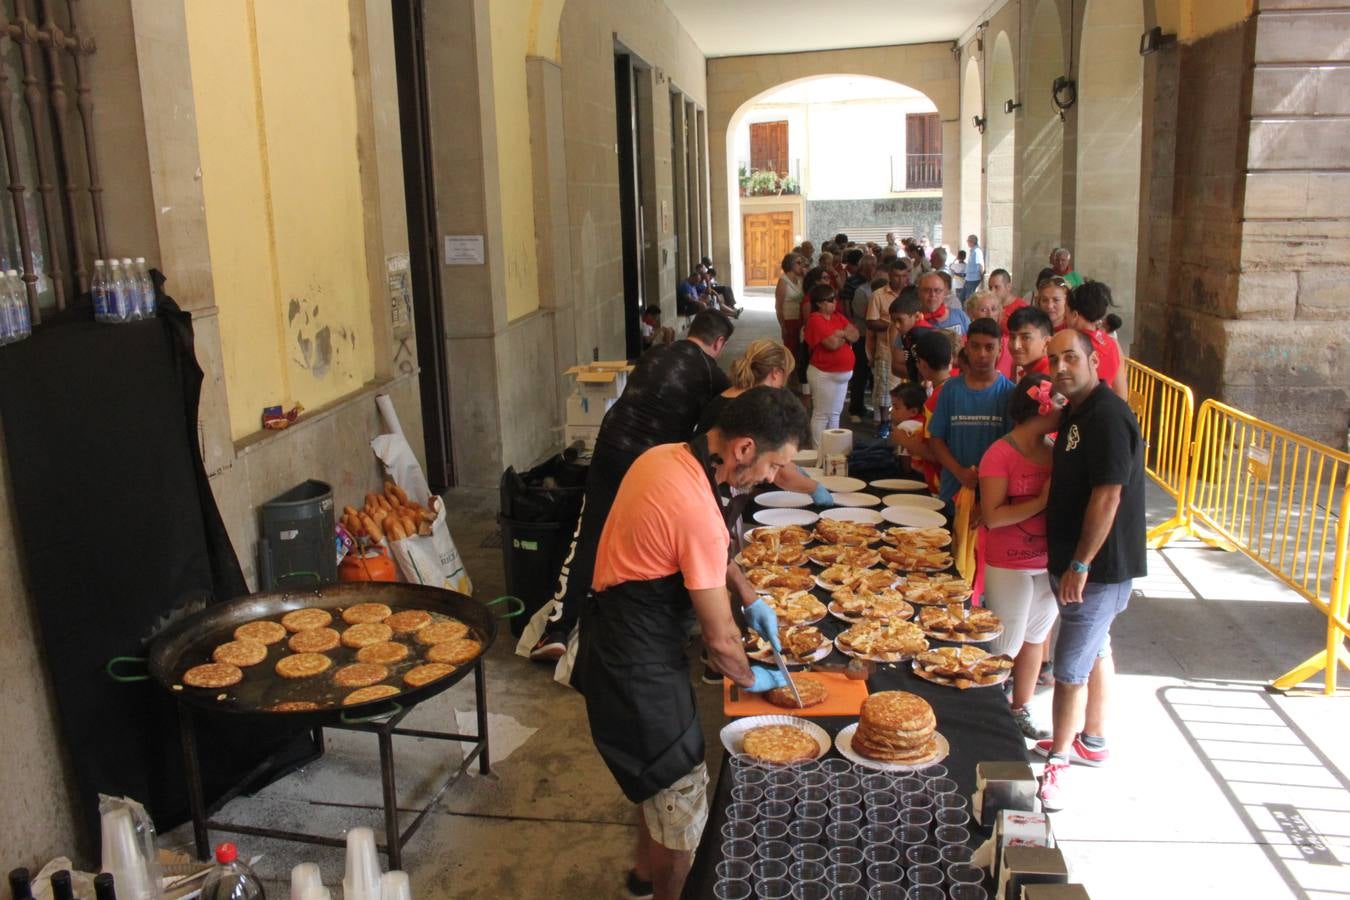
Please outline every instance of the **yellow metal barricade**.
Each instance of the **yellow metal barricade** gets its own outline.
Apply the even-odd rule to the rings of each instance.
[[[1196,424],[1185,511],[1189,521],[1203,525],[1226,540],[1304,598],[1327,617],[1325,648],[1274,682],[1275,688],[1288,689],[1325,670],[1325,693],[1335,693],[1338,663],[1350,669],[1350,655],[1344,642],[1350,631],[1347,615],[1350,598],[1347,514],[1350,510],[1350,455],[1286,430],[1213,400],[1203,402]]]
[[[976,504],[976,491],[962,487],[954,498],[953,535],[953,553],[954,563],[960,576],[973,584],[976,574],[976,544],[978,524],[980,518]]]
[[[1186,506],[1186,492],[1191,461],[1194,396],[1189,387],[1132,359],[1126,359],[1129,394],[1129,404],[1136,415],[1145,445],[1145,469],[1158,485],[1176,501],[1176,510],[1168,520],[1148,530],[1148,547],[1159,549],[1178,533],[1209,539],[1195,532]]]

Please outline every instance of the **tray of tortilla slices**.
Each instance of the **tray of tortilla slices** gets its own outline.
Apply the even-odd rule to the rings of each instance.
[[[792,676],[806,706],[798,709],[790,691],[783,687],[760,695],[739,690],[738,699],[732,700],[731,692],[732,682],[728,679],[723,679],[723,711],[729,717],[790,714],[805,717],[849,716],[856,717],[869,692],[866,681],[850,679],[840,672],[808,672],[794,672]]]

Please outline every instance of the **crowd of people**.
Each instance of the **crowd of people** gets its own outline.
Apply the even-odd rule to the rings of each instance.
[[[1113,669],[1109,635],[1112,620],[1128,605],[1132,580],[1144,575],[1143,440],[1125,397],[1125,378],[1109,287],[1073,273],[1068,251],[1056,249],[1028,301],[1016,295],[1007,269],[984,273],[984,253],[972,235],[954,273],[944,250],[910,241],[858,247],[839,234],[816,255],[808,241],[784,258],[774,300],[781,340],[754,340],[724,373],[717,361],[735,328],[735,297],[722,293],[707,259],[680,286],[681,311],[692,314],[686,337],[677,340],[650,311],[651,344],[598,432],[580,518],[551,602],[531,623],[517,649],[535,659],[558,660],[555,677],[582,690],[594,743],[625,795],[639,807],[643,826],[628,886],[630,896],[678,896],[708,814],[708,776],[685,652],[691,620],[698,619],[708,676],[760,692],[786,683],[777,670],[749,663],[740,638],[743,623],[776,644],[777,618],[748,582],[727,548],[753,487],[767,482],[832,505],[831,493],[791,461],[796,450],[840,422],[846,402],[857,421],[871,415],[898,471],[914,471],[952,512],[958,497],[974,498],[979,520],[977,598],[1005,623],[991,650],[1015,658],[1008,697],[1014,721],[1045,759],[1039,796],[1047,809],[1062,809],[1069,764],[1101,765],[1107,760],[1106,705]],[[1028,705],[1043,678],[1043,662],[1054,676],[1050,728],[1034,721]]]

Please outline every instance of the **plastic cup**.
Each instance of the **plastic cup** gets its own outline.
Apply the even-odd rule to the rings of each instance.
[[[859,791],[861,787],[861,780],[854,773],[841,773],[833,776],[831,782],[833,788],[836,792],[841,791]]]
[[[855,824],[833,822],[825,828],[825,835],[826,843],[831,849],[842,846],[857,846],[860,830]]]
[[[759,873],[758,862],[754,864],[757,877],[785,877],[787,864],[791,859],[791,845],[784,841],[764,841],[759,844],[757,851],[759,861],[776,863],[783,870],[781,875],[771,876]]]
[[[835,865],[844,865],[859,868],[863,865],[863,853],[857,847],[841,846],[833,848],[829,851],[829,863]]]
[[[731,794],[731,801],[734,803],[743,803],[756,804],[762,801],[765,795],[763,788],[753,785],[740,785],[732,789]]]
[[[958,863],[947,866],[946,873],[950,885],[965,884],[982,884],[984,880],[984,869],[967,863]]]
[[[829,900],[830,894],[830,889],[822,880],[812,882],[798,882],[793,885],[792,900]]]
[[[733,770],[733,784],[740,786],[752,786],[761,787],[767,783],[767,774],[763,769],[752,767],[738,770]]]
[[[937,865],[913,865],[907,870],[911,886],[928,885],[937,886],[943,884],[943,872]]]
[[[902,795],[906,793],[918,793],[923,791],[926,785],[926,779],[912,775],[900,778],[896,780],[895,789],[897,793]]]
[[[859,885],[862,880],[862,872],[857,866],[837,864],[827,867],[825,874],[825,882],[836,886],[843,885]]]
[[[933,800],[931,796],[921,792],[903,794],[901,798],[901,807],[909,809],[931,809],[933,806]]]
[[[951,845],[941,848],[940,852],[942,863],[948,865],[970,862],[974,852],[972,848],[967,845]]]
[[[373,830],[367,827],[356,827],[348,831],[345,873],[343,881],[343,892],[344,900],[379,900],[379,890],[380,869]]]
[[[832,776],[838,774],[851,773],[853,769],[852,765],[848,760],[832,757],[819,761],[819,770]]]
[[[830,896],[831,900],[866,900],[868,891],[859,884],[837,884],[831,889]]]
[[[909,889],[906,895],[907,900],[946,900],[946,897],[941,888],[931,885],[912,885]]]
[[[901,812],[896,806],[869,808],[866,812],[866,821],[871,825],[893,827],[899,823]]]
[[[834,789],[830,795],[830,802],[836,806],[860,806],[863,800],[863,796],[861,792],[853,789]]]
[[[905,874],[904,870],[900,865],[893,863],[874,863],[867,866],[866,873],[869,884],[900,884]]]
[[[895,840],[898,847],[905,849],[926,844],[929,833],[928,829],[920,826],[909,825],[895,829]]]
[[[112,808],[101,816],[101,846],[102,870],[112,874],[118,894],[132,900],[154,897],[154,893],[151,889],[148,866],[129,808],[123,807]],[[378,886],[378,868],[375,868],[375,879]],[[368,900],[379,900],[377,893]]]
[[[935,806],[938,808],[945,808],[965,810],[969,811],[969,800],[965,795],[955,792],[947,792],[935,796]]]
[[[860,841],[863,846],[884,845],[890,845],[894,840],[894,833],[891,827],[883,825],[867,825],[860,830]]]
[[[728,764],[732,771],[736,773],[749,769],[759,769],[761,768],[757,760],[752,756],[742,753],[732,754],[728,759]]]
[[[926,779],[940,778],[947,777],[949,773],[947,768],[940,764],[932,764],[917,771],[917,775]]]
[[[829,817],[832,822],[859,825],[863,822],[863,811],[861,807],[856,805],[833,805],[829,811]]]
[[[770,841],[785,841],[788,833],[788,826],[785,822],[776,820],[768,820],[758,823],[755,827],[755,839],[760,844]]]
[[[797,861],[788,866],[787,877],[794,882],[819,881],[823,879],[826,868],[824,864],[817,862]]]
[[[300,900],[308,892],[322,887],[321,873],[318,865],[314,863],[300,863],[291,869],[291,900]]]
[[[748,822],[728,820],[722,824],[721,830],[721,834],[724,840],[748,839],[754,839],[754,825]]]
[[[714,886],[714,897],[718,900],[748,900],[752,895],[750,884],[747,880],[737,879],[718,880]]]
[[[817,843],[821,841],[825,827],[821,821],[799,819],[790,823],[788,827],[788,841],[794,845],[805,843]]]
[[[905,809],[900,811],[898,823],[903,826],[918,826],[927,829],[934,823],[934,816],[932,811],[925,809]]]
[[[889,790],[884,791],[872,790],[864,793],[863,798],[864,804],[868,809],[879,808],[892,808],[896,807],[898,798]]]
[[[799,787],[826,787],[830,784],[831,776],[828,772],[817,770],[802,773],[798,779]]]
[[[822,823],[828,822],[829,816],[829,808],[824,802],[798,802],[795,808],[796,818],[800,821],[814,821]]]
[[[974,884],[956,884],[951,886],[949,894],[951,900],[988,900],[988,894],[986,890],[982,885]]]
[[[766,778],[766,783],[771,786],[784,786],[795,787],[797,783],[797,774],[791,770],[779,768],[768,772]]]
[[[934,796],[944,793],[955,793],[958,789],[958,785],[953,779],[946,777],[932,777],[927,780],[926,787],[929,794]]]
[[[809,773],[814,773],[819,771],[819,761],[815,759],[803,760],[789,764],[786,769],[795,773],[799,778],[803,775]]]
[[[967,828],[959,826],[939,826],[934,831],[934,837],[939,846],[960,845],[967,845],[970,840],[970,833]]]
[[[893,791],[893,780],[890,776],[883,774],[876,773],[864,776],[861,780],[863,789],[867,791]]]
[[[752,867],[750,863],[744,860],[734,860],[724,859],[715,866],[715,874],[719,879],[742,880],[748,880],[752,873]]]
[[[968,827],[970,819],[969,813],[964,810],[958,809],[940,809],[935,812],[934,820],[939,827],[943,826]]]
[[[867,846],[863,850],[864,862],[868,864],[883,863],[899,863],[900,857],[900,852],[895,846],[888,844],[876,844]]]
[[[940,860],[940,853],[938,849],[928,845],[922,844],[908,847],[905,852],[905,859],[908,864],[915,867],[924,866],[936,868]]]
[[[753,884],[768,880],[787,879],[788,866],[785,860],[778,859],[760,859],[751,866]]]
[[[794,787],[778,786],[769,786],[763,789],[762,796],[763,800],[770,802],[780,802],[795,803],[798,798],[798,788]]]
[[[723,859],[750,861],[756,858],[757,844],[751,840],[730,840],[723,842]]]
[[[380,900],[411,900],[412,895],[409,877],[406,872],[398,870],[392,870],[382,874],[380,880]]]
[[[731,821],[744,821],[754,823],[758,818],[758,809],[757,805],[748,803],[733,803],[727,806],[727,819]]]
[[[907,892],[905,888],[897,884],[874,884],[869,888],[868,895],[868,900],[906,900]]]
[[[787,900],[791,895],[792,883],[785,879],[770,879],[762,880],[756,883],[756,896],[762,900]]]
[[[826,787],[816,786],[802,786],[797,789],[797,795],[796,799],[800,802],[814,802],[825,803],[829,801],[830,797],[830,792]]]
[[[760,807],[759,811],[761,820],[774,820],[786,822],[791,817],[793,810],[793,805],[786,802],[776,801],[772,802],[764,802]]]
[[[815,862],[824,865],[828,859],[828,848],[822,843],[804,843],[793,846],[792,855],[794,862]]]

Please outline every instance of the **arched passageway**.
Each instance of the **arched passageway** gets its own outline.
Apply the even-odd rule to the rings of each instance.
[[[1006,32],[1000,32],[995,39],[988,72],[986,143],[986,207],[985,226],[988,268],[1015,268],[1015,213],[1016,135],[1015,112],[1005,112],[1006,101],[1017,102],[1016,76],[1010,41]]]
[[[1088,0],[1081,37],[1076,182],[1076,230],[1073,247],[1075,269],[1084,276],[1106,282],[1112,290],[1126,324],[1120,338],[1127,342],[1131,334],[1137,270],[1140,184],[1143,62],[1138,53],[1139,36],[1145,27],[1141,0]]]
[[[981,73],[978,61],[972,56],[966,63],[962,83],[960,129],[961,139],[960,151],[961,169],[960,208],[961,237],[971,234],[981,235],[983,221],[982,168],[983,135],[974,122],[976,115],[983,116],[987,114],[983,111]]]
[[[1022,142],[1020,165],[1022,174],[1021,196],[1017,211],[1020,227],[1018,246],[1019,267],[1013,271],[1015,283],[1025,288],[1031,285],[1040,269],[1046,266],[1051,249],[1069,238],[1063,234],[1064,178],[1064,125],[1053,99],[1052,86],[1056,78],[1066,74],[1063,31],[1056,0],[1039,0],[1035,7],[1028,37],[1027,82],[1022,93],[1023,119],[1018,137]]]

